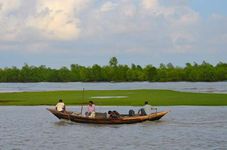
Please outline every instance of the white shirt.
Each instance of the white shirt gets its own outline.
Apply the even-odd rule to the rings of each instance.
[[[65,106],[66,105],[62,102],[58,102],[56,106],[57,111],[63,111]]]
[[[152,106],[148,104],[144,105],[143,107],[145,111],[147,115],[148,114],[152,113],[152,111],[151,110],[156,108],[152,108]]]

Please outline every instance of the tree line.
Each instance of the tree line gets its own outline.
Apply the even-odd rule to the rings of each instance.
[[[109,61],[109,65],[101,66],[97,64],[87,67],[76,64],[71,64],[70,68],[66,67],[62,67],[59,69],[55,69],[48,67],[44,65],[38,66],[31,66],[26,64],[20,69],[16,67],[12,67],[0,68],[0,82],[80,82],[123,82],[142,81],[157,82],[180,81],[193,81],[191,82],[204,81],[208,82],[217,81],[227,81],[227,63],[220,62],[214,66],[204,61],[200,64],[195,63],[186,63],[185,67],[177,67],[170,63],[166,64],[162,64],[158,67],[154,67],[153,65],[146,65],[144,68],[139,65],[131,64],[131,66],[119,64],[116,57],[112,57]]]

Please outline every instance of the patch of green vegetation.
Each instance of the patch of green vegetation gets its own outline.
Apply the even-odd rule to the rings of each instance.
[[[94,101],[96,105],[106,105],[129,106],[136,106],[143,105],[144,101],[148,101],[152,105],[160,106],[173,105],[187,105],[210,106],[227,106],[227,94],[193,93],[183,92],[179,92],[167,90],[89,90],[84,92],[84,98],[82,91],[59,91],[37,92],[28,92],[6,93],[0,93],[0,105],[55,105],[60,98],[63,99],[66,105],[77,105],[86,104],[90,100]],[[92,98],[98,96],[127,96],[124,98]]]
[[[131,66],[120,64],[119,65],[116,57],[112,57],[109,61],[108,65],[101,66],[97,64],[88,67],[77,64],[71,64],[69,68],[64,66],[58,69],[51,68],[44,65],[38,66],[33,66],[26,64],[21,68],[14,67],[8,68],[10,67],[0,68],[0,82],[64,82],[113,82],[111,81],[118,82],[147,81],[152,82],[165,82],[169,81],[173,82],[180,81],[188,81],[192,82],[201,81],[206,82],[223,81],[227,81],[227,63],[221,62],[214,66],[205,61],[201,64],[193,63],[186,63],[186,67],[181,67],[175,66],[171,63],[165,64],[161,63],[159,67],[155,67],[149,64],[143,67],[139,65],[133,64]]]

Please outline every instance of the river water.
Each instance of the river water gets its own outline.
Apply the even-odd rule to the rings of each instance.
[[[57,83],[43,82],[39,82],[41,83],[0,83],[0,92],[13,92],[34,91],[43,91],[64,90],[81,90],[85,87],[85,90],[120,90],[141,89],[165,89],[178,91],[195,92],[217,93],[227,93],[227,82],[123,82],[117,83],[103,82],[99,83],[93,82],[94,83],[89,82],[87,83],[79,82]]]
[[[159,110],[171,110],[171,112],[158,121],[150,122],[149,121],[141,123],[126,125],[104,125],[82,124],[59,120],[46,110],[47,106],[0,106],[0,150],[48,150],[52,149],[57,150],[70,150],[74,149],[83,150],[138,150],[136,149],[145,150],[151,149],[154,150],[166,149],[171,150],[215,150],[227,150],[227,107],[183,106],[159,107]],[[117,110],[122,113],[127,113],[129,109],[139,110],[139,107],[106,107],[96,107],[97,111]],[[76,106],[72,106],[67,109],[74,111],[79,111],[80,107]]]

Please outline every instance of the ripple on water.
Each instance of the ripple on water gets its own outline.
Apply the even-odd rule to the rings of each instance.
[[[141,123],[126,125],[104,125],[82,124],[59,120],[47,111],[46,111],[44,106],[34,107],[23,107],[7,106],[5,107],[0,107],[1,114],[7,114],[5,115],[0,115],[0,131],[1,135],[0,140],[0,149],[40,149],[44,150],[55,149],[78,149],[82,150],[93,149],[98,149],[102,150],[111,149],[118,149],[127,150],[138,149],[145,150],[150,149],[154,150],[159,149],[196,149],[200,150],[207,149],[227,149],[227,119],[224,114],[227,114],[227,107],[196,107],[192,106],[162,107],[159,109],[166,110],[171,109],[171,112],[158,121],[150,122],[149,121]],[[110,107],[123,113],[127,112],[132,107]],[[109,107],[97,107],[101,111],[105,111],[111,108]],[[80,107],[73,107],[74,110],[78,108]]]

